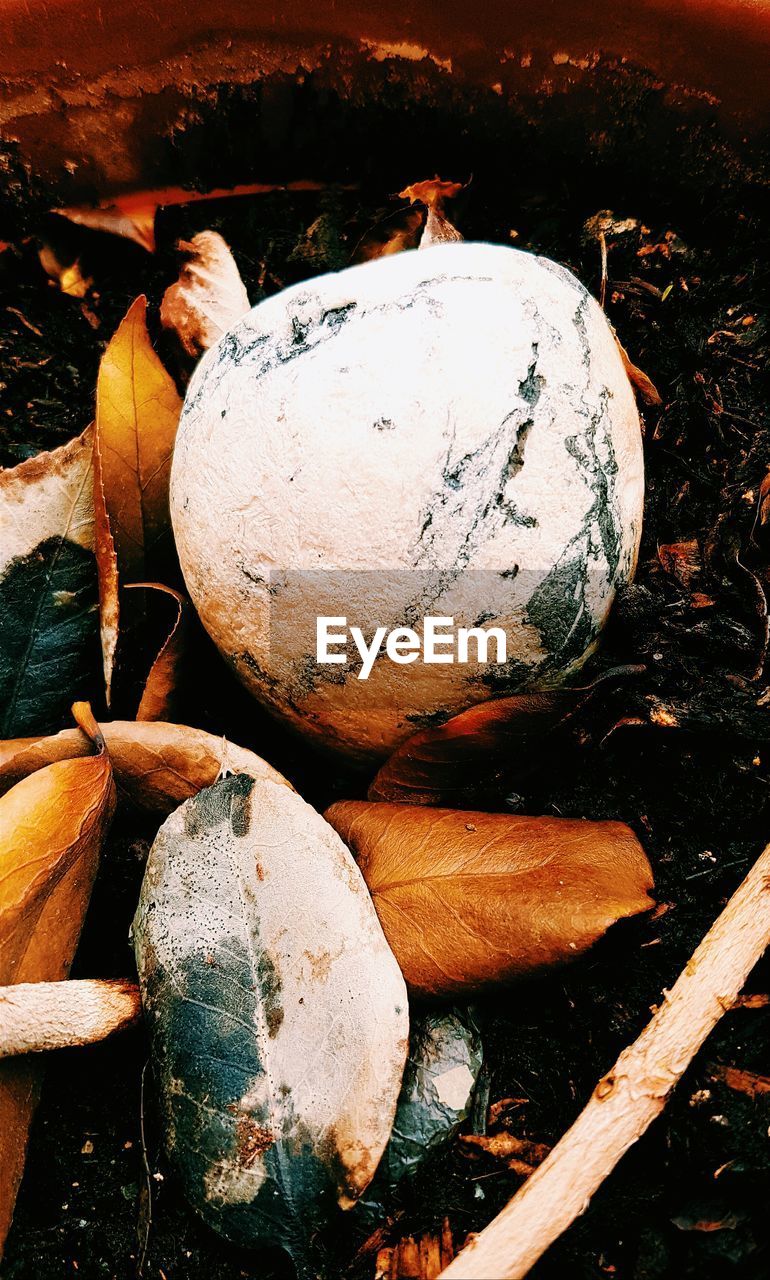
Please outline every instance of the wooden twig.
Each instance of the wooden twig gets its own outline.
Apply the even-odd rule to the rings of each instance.
[[[734,1005],[737,995],[770,941],[770,844],[741,884],[638,1039],[623,1051],[612,1070],[598,1083],[586,1107],[537,1171],[528,1179],[504,1209],[441,1273],[442,1280],[520,1280],[584,1209],[623,1155],[662,1111],[670,1093],[722,1015]]]
[[[24,983],[0,987],[0,1058],[4,1057],[96,1042],[139,1021],[142,1012],[138,988],[134,983],[122,980],[84,980]]]

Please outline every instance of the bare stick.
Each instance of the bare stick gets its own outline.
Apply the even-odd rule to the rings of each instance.
[[[621,1053],[613,1069],[598,1083],[584,1110],[546,1159],[501,1212],[441,1273],[442,1280],[521,1280],[551,1244],[585,1210],[591,1198],[621,1158],[661,1112],[670,1093],[724,1012],[730,1009],[751,971],[770,942],[770,849],[768,845],[729,902],[638,1039]]]
[[[138,986],[125,980],[73,980],[56,982],[24,983],[0,987],[0,1058],[15,1055],[96,1042],[137,1022],[142,1014]]]

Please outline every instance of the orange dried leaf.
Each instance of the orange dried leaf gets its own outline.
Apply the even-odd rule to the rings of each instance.
[[[94,494],[97,562],[99,569],[102,643],[108,699],[111,688],[119,620],[118,581],[145,579],[167,547],[170,537],[168,491],[170,467],[181,404],[176,388],[153,349],[146,326],[146,298],[136,299],[111,341],[102,360],[97,383],[97,409],[94,436]]]
[[[635,673],[640,667],[614,668],[587,687],[568,689],[556,689],[522,693],[480,703],[453,717],[442,725],[424,730],[405,741],[381,767],[369,788],[368,798],[372,800],[458,807],[478,807],[493,797],[497,799],[518,768],[531,766],[535,744],[577,711],[595,689],[617,677]]]
[[[338,802],[325,815],[354,853],[371,893],[382,927],[413,994],[421,996],[455,995],[506,982],[567,962],[588,949],[618,920],[651,909],[653,877],[646,855],[631,829],[621,823],[518,816],[363,802]]]
[[[428,208],[442,209],[445,201],[457,196],[463,188],[464,184],[439,179],[437,175],[434,179],[425,180],[410,185],[398,193],[399,198],[409,199],[410,203],[422,203]]]
[[[688,590],[703,571],[703,559],[698,541],[693,539],[670,544],[662,544],[658,546],[658,558],[664,570],[684,588]]]
[[[762,1075],[754,1072],[733,1067],[720,1065],[715,1067],[711,1072],[711,1078],[717,1081],[721,1081],[734,1091],[743,1093],[753,1098],[763,1095],[770,1094],[770,1076]]]
[[[97,867],[101,846],[114,810],[115,795],[109,758],[102,743],[96,755],[54,763],[19,782],[0,799],[0,983],[57,981],[66,977],[73,959]],[[28,1130],[39,1092],[40,1068],[30,1058],[0,1063],[0,1249],[7,1233],[23,1168]],[[92,731],[92,722],[81,707],[80,722]],[[83,739],[93,753],[93,744],[84,735]]]
[[[483,1154],[502,1161],[526,1165],[530,1171],[542,1163],[550,1152],[550,1148],[546,1145],[517,1137],[513,1134],[505,1131],[489,1135],[461,1135],[459,1141],[466,1149],[465,1154],[474,1157]]]
[[[623,362],[624,368],[631,384],[644,403],[654,406],[662,405],[662,399],[652,380],[637,366],[632,362],[626,350],[615,335],[616,343]]]
[[[133,241],[150,252],[155,252],[155,220],[158,208],[185,205],[201,201],[270,193],[281,190],[319,190],[324,185],[315,181],[300,181],[287,184],[249,184],[228,188],[219,188],[206,192],[191,191],[176,187],[129,192],[95,206],[66,207],[56,208],[55,213],[78,225],[118,235]]]
[[[427,215],[419,247],[423,249],[442,243],[462,241],[463,237],[444,214],[444,202],[458,195],[464,184],[446,181],[436,178],[407,186],[398,196],[409,199],[410,203],[421,203],[426,207]]]
[[[145,681],[136,717],[140,721],[173,720],[172,713],[179,697],[186,646],[186,642],[190,613],[189,602],[180,593],[159,583],[143,583],[130,585],[130,591],[144,592],[156,606],[161,605],[169,620],[164,624],[165,638],[157,653]]]
[[[161,722],[114,721],[100,723],[117,783],[131,801],[143,809],[166,814],[204,787],[209,786],[224,772],[245,772],[257,777],[269,777],[289,785],[277,772],[257,755],[222,738],[191,727]],[[54,762],[82,757],[92,750],[88,737],[79,730],[66,730],[54,736],[11,740],[0,744],[0,795],[20,780]]]

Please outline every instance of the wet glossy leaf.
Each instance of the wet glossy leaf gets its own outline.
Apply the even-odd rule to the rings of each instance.
[[[0,799],[0,983],[54,981],[66,978],[74,955],[97,868],[100,850],[114,809],[114,790],[109,759],[102,745],[96,755],[52,764],[22,781]],[[0,1251],[8,1229],[23,1168],[28,1130],[38,1097],[42,1067],[35,1059],[0,1061]],[[94,724],[85,716],[82,721],[97,738]]]
[[[100,724],[120,790],[139,808],[166,814],[225,773],[246,773],[256,777],[269,778],[288,787],[289,783],[259,756],[220,737],[187,726],[161,722],[113,721]],[[0,795],[21,779],[53,762],[88,755],[92,749],[87,735],[74,728],[49,737],[18,739],[0,743]]]
[[[63,721],[74,698],[94,693],[94,660],[98,663],[98,605],[93,526],[91,436],[87,432],[66,445],[0,473],[0,734],[7,737],[55,730]]]
[[[413,994],[429,996],[457,995],[529,975],[575,958],[598,940],[615,921],[651,909],[652,872],[643,850],[630,828],[621,823],[482,813],[363,802],[339,802],[326,815],[353,852],[366,879],[382,926]]]
[[[274,1243],[290,1251],[303,1275],[319,1274],[310,1259],[312,1238],[339,1203],[349,1207],[370,1182],[390,1133],[406,1055],[408,1019],[404,982],[385,941],[360,872],[334,830],[294,792],[274,781],[240,775],[223,779],[180,807],[163,825],[151,851],[134,926],[140,981],[150,1030],[168,1149],[191,1203],[223,1236],[243,1244]]]

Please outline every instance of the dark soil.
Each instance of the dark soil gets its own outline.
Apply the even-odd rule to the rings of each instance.
[[[491,1099],[520,1098],[505,1122],[518,1136],[552,1144],[570,1124],[621,1048],[635,1036],[770,835],[770,689],[765,668],[770,529],[763,524],[759,490],[770,466],[769,325],[770,202],[763,155],[739,156],[719,141],[706,107],[685,115],[643,81],[612,81],[614,130],[602,133],[556,107],[507,125],[505,152],[495,120],[471,139],[455,117],[455,163],[452,159],[451,113],[436,126],[431,164],[408,135],[401,156],[384,148],[381,168],[370,150],[358,173],[352,151],[339,178],[360,180],[359,188],[192,204],[161,213],[157,257],[110,237],[71,228],[56,217],[33,223],[28,241],[0,255],[1,459],[6,465],[63,442],[89,422],[98,357],[130,299],[144,287],[154,308],[175,271],[174,240],[204,227],[218,228],[232,245],[253,300],[300,277],[350,262],[366,237],[386,236],[402,215],[388,192],[439,167],[446,177],[475,177],[451,211],[464,236],[514,243],[565,262],[598,294],[601,256],[594,214],[609,209],[607,311],[631,357],[658,385],[664,406],[645,410],[647,491],[643,552],[636,582],[618,602],[595,672],[617,664],[642,663],[645,670],[594,697],[573,723],[551,738],[544,762],[524,773],[513,761],[511,785],[498,806],[522,812],[625,819],[635,828],[654,866],[660,910],[618,930],[585,961],[538,983],[486,998],[481,1006]],[[619,1280],[709,1280],[770,1276],[770,1094],[751,1097],[717,1079],[719,1065],[770,1075],[770,1007],[728,1012],[654,1127],[626,1157],[584,1215],[532,1272],[542,1280],[613,1277]],[[150,1072],[145,1073],[144,1105],[149,1181],[144,1170],[140,1124],[145,1038],[139,1031],[97,1048],[52,1055],[2,1275],[11,1280],[134,1276],[149,1184],[152,1213],[143,1275],[178,1280],[282,1275],[289,1270],[226,1246],[188,1211],[158,1145]],[[255,712],[201,639],[196,697],[186,718],[254,747],[285,770],[318,806],[366,786],[312,759]],[[402,1205],[395,1234],[428,1230],[448,1214],[458,1243],[488,1222],[521,1180],[490,1157],[471,1163],[457,1144],[423,1174]],[[124,816],[109,843],[76,966],[76,974],[120,975],[133,971],[127,936],[151,830]],[[95,281],[85,304],[50,285],[36,254],[43,239]],[[764,963],[750,979],[750,992],[770,992],[770,966]],[[346,1274],[351,1256],[337,1240],[330,1274]],[[371,1256],[355,1272],[373,1274]]]

